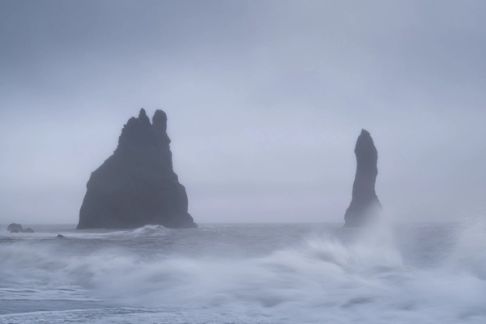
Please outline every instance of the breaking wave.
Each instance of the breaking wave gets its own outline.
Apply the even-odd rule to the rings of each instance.
[[[204,253],[197,255],[177,252],[173,254],[170,249],[160,250],[156,243],[161,237],[174,239],[171,244],[177,245],[178,236],[172,231],[156,226],[147,226],[137,230],[106,233],[80,233],[63,240],[50,239],[41,244],[33,240],[5,241],[0,246],[0,303],[15,300],[57,300],[94,303],[99,307],[106,307],[106,311],[91,310],[92,322],[136,322],[150,320],[162,323],[370,323],[484,323],[486,319],[486,228],[483,223],[451,229],[446,236],[433,227],[403,231],[401,236],[382,228],[367,232],[337,231],[309,235],[305,239],[261,255]],[[126,245],[106,243],[114,236],[125,239]],[[15,315],[4,311],[0,318],[15,323]],[[73,312],[68,315],[81,322],[86,313]],[[211,244],[211,235],[206,235],[198,244]],[[46,314],[54,323],[59,312]],[[26,313],[19,318],[28,323],[30,315]],[[97,235],[97,240],[86,240],[91,235]],[[86,241],[95,241],[93,245],[86,245]],[[270,226],[267,235],[274,235]],[[195,247],[184,245],[184,250]]]

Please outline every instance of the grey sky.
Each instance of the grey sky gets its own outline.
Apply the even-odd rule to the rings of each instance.
[[[175,169],[189,194],[190,211],[197,222],[220,221],[341,221],[350,198],[355,166],[353,147],[361,128],[369,129],[379,151],[378,194],[388,214],[399,219],[435,220],[486,215],[486,1],[94,1],[0,0],[0,223],[14,222],[37,223],[45,222],[76,223],[88,176],[114,149],[123,123],[143,106],[151,113],[161,107],[168,113]]]

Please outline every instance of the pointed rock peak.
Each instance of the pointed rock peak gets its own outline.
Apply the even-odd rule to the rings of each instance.
[[[144,108],[141,108],[141,109],[139,113],[138,119],[143,122],[146,123],[146,122],[150,123],[149,118],[147,116],[146,112]]]
[[[363,142],[367,142],[367,143],[371,142],[372,144],[373,140],[371,136],[370,132],[363,128],[358,138],[357,143],[358,144],[362,143]]]
[[[376,154],[376,150],[373,139],[368,131],[364,129],[362,129],[361,133],[358,138],[356,145],[355,152],[362,151],[368,151]]]
[[[123,150],[129,148],[138,148],[145,145],[150,144],[155,142],[151,125],[149,118],[147,116],[146,111],[142,108],[139,113],[138,117],[134,117],[130,118],[123,128],[121,134],[119,138],[119,146],[116,150],[120,149]]]
[[[360,136],[366,136],[371,137],[370,133],[366,129],[362,129],[361,132]]]
[[[161,110],[156,110],[153,116],[152,121],[153,126],[156,130],[160,131],[165,132],[167,128],[167,116],[165,112]]]

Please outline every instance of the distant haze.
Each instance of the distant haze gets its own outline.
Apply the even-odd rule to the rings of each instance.
[[[350,200],[355,166],[354,145],[362,127],[370,130],[379,153],[377,193],[387,214],[401,220],[436,221],[486,215],[486,1],[474,1],[100,1],[0,0],[0,223],[76,223],[88,176],[115,150],[121,127],[144,106],[150,115],[159,107],[167,111],[175,170],[188,191],[190,212],[197,222],[314,222],[341,221]]]

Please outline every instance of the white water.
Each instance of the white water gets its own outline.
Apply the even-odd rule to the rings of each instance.
[[[470,225],[420,225],[396,227],[393,231],[380,228],[361,233],[340,230],[338,226],[320,225],[207,225],[197,229],[174,231],[155,226],[129,231],[103,232],[79,232],[48,227],[44,232],[31,234],[0,234],[0,323],[298,323],[486,323],[486,227],[478,222]],[[55,239],[59,229],[67,239]]]

